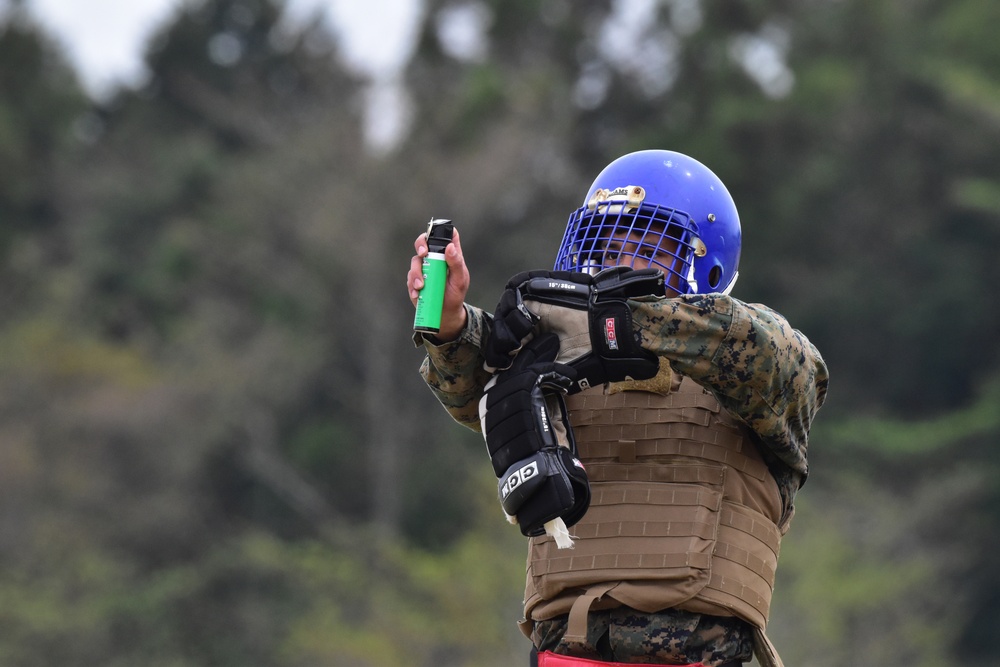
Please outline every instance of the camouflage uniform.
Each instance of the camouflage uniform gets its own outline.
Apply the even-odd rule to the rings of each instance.
[[[725,408],[740,418],[752,431],[781,491],[783,522],[792,514],[795,494],[808,475],[807,454],[808,435],[812,420],[825,398],[828,379],[827,368],[816,348],[781,316],[763,305],[747,304],[729,296],[712,294],[640,299],[631,302],[635,333],[642,346],[668,361],[674,372],[687,376],[711,391]],[[669,608],[652,615],[623,607],[593,611],[589,618],[587,654],[573,653],[580,657],[623,662],[704,662],[707,666],[752,659],[752,627],[741,619],[709,616]],[[491,316],[478,308],[467,306],[468,324],[457,341],[436,345],[426,338],[414,337],[428,352],[419,372],[454,420],[479,432],[478,403],[489,375],[484,371],[481,347],[489,334]],[[561,641],[567,618],[559,617],[535,623],[531,638],[539,649],[565,653],[571,649]]]

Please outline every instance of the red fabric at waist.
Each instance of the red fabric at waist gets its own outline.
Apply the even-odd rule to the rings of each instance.
[[[629,667],[627,663],[605,662],[556,654],[548,651],[545,651],[538,654],[538,667]],[[676,667],[704,667],[702,663],[695,663]],[[665,665],[661,667],[669,667]]]

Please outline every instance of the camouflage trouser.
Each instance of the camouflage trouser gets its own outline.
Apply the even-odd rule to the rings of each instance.
[[[687,664],[701,662],[708,667],[717,667],[734,662],[748,662],[752,659],[753,631],[749,624],[737,618],[707,616],[670,609],[654,613],[642,613],[624,606],[615,609],[590,611],[588,615],[587,642],[583,645],[562,641],[567,628],[568,616],[563,616],[535,623],[531,638],[537,650],[596,660],[637,664]]]

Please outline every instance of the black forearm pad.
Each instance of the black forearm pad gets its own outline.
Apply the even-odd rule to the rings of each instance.
[[[545,447],[558,446],[558,435],[554,430],[547,410],[545,393],[564,394],[575,380],[576,374],[570,367],[550,361],[557,356],[559,345],[558,337],[553,334],[543,334],[532,340],[515,358],[515,362],[510,369],[498,373],[487,386],[479,407],[482,429],[495,474],[499,477],[514,463],[528,457]]]
[[[485,416],[482,420],[483,431],[495,475],[500,476],[514,463],[530,456],[545,446],[552,446],[556,444],[547,413],[544,396],[536,375],[524,373],[490,389],[483,398],[485,402]]]

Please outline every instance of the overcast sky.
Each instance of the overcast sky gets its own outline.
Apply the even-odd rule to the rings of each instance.
[[[136,83],[143,77],[141,59],[142,50],[149,35],[182,5],[182,0],[28,0],[29,9],[63,45],[70,59],[76,66],[88,90],[97,95],[119,83]],[[338,32],[347,59],[377,75],[386,75],[399,66],[412,38],[410,30],[420,0],[288,0],[289,13],[292,18],[306,18],[320,11]],[[8,0],[0,0],[1,8]]]

